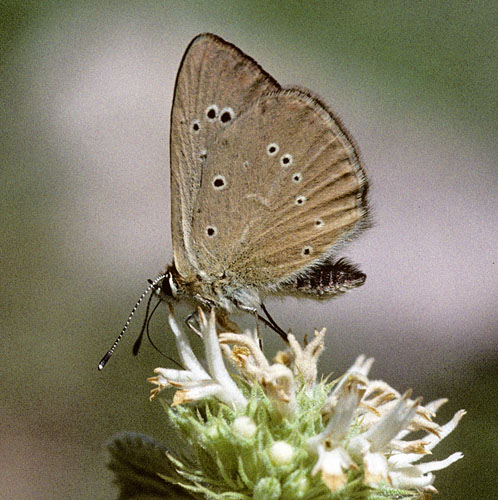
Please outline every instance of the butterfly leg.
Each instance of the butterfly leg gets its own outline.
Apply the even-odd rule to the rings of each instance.
[[[237,303],[238,308],[244,311],[252,314],[270,328],[280,335],[283,340],[287,343],[288,341],[287,337],[287,333],[281,328],[278,325],[271,317],[263,304],[261,304],[262,309],[267,316],[268,320],[259,314],[256,308],[249,306],[243,304]]]
[[[188,315],[184,320],[189,329],[190,329],[199,336],[202,337],[201,333],[200,332],[199,323],[198,312],[194,311]]]
[[[196,309],[186,317],[184,321],[189,328],[195,333],[199,336],[203,336],[200,334],[199,321],[199,317],[197,309]],[[215,307],[215,304],[210,300],[205,298],[198,294],[193,297],[197,301],[205,308],[209,310]]]
[[[197,293],[194,297],[203,307],[209,310],[212,309],[216,309],[216,318],[218,323],[223,330],[236,333],[240,332],[238,325],[229,319],[227,314],[224,310],[217,308],[214,302],[205,298],[198,294]],[[198,313],[197,310],[191,313],[185,318],[185,322],[190,329],[194,331],[198,335],[200,335],[199,330],[199,322]]]
[[[261,307],[268,319],[268,321],[264,318],[262,318],[258,313],[258,317],[264,321],[267,325],[269,322],[269,326],[277,333],[278,333],[285,342],[288,343],[288,335],[275,321],[269,313],[264,304],[265,303],[261,303]]]
[[[195,300],[201,303],[201,305],[205,307],[207,309],[211,309],[215,307],[215,303],[211,300],[208,299],[204,297],[199,294],[195,294],[194,297]]]

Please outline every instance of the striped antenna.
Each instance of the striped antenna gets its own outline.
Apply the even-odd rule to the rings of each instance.
[[[166,274],[162,274],[151,282],[151,283],[147,288],[142,294],[133,308],[121,332],[114,342],[110,349],[107,352],[101,360],[98,365],[98,370],[101,371],[104,367],[112,355],[117,345],[127,330],[132,318],[139,306],[142,301],[151,290],[156,287],[159,282],[166,277]]]

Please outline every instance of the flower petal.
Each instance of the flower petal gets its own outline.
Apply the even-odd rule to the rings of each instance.
[[[174,332],[178,353],[182,362],[198,379],[210,379],[208,374],[199,362],[193,352],[187,337],[185,333],[178,325],[172,311],[171,310],[168,318],[171,330]]]
[[[321,470],[321,479],[332,492],[336,491],[345,485],[347,481],[347,476],[345,472],[354,465],[352,460],[347,451],[340,447],[327,451],[322,447],[319,451],[319,458],[312,471],[312,475],[314,475]]]
[[[199,309],[199,313],[201,328],[203,335],[206,356],[209,367],[209,371],[213,378],[223,387],[223,392],[217,397],[228,404],[232,404],[239,408],[244,408],[248,402],[229,374],[224,364],[216,329],[216,319],[214,309],[211,311],[209,321],[203,311]]]

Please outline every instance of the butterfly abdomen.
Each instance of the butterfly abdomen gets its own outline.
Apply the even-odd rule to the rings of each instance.
[[[282,285],[281,291],[285,293],[300,296],[306,296],[310,298],[329,298],[334,295],[342,293],[359,286],[363,285],[366,279],[366,275],[355,266],[344,259],[341,259],[336,262],[327,261],[316,267],[311,269],[304,274]]]

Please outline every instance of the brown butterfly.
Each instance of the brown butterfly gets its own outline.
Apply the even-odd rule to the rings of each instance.
[[[222,325],[234,327],[225,314],[238,310],[257,312],[267,295],[280,294],[323,299],[362,285],[366,277],[358,268],[337,256],[342,247],[368,225],[367,180],[351,137],[323,103],[306,90],[282,87],[252,59],[233,45],[212,34],[201,34],[191,42],[184,55],[176,80],[170,130],[171,219],[174,262],[148,288],[159,287],[165,299],[190,299],[198,304],[216,308],[218,319]],[[272,327],[285,337],[285,333],[269,318]]]

